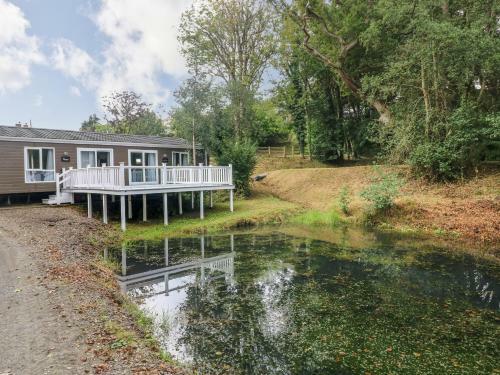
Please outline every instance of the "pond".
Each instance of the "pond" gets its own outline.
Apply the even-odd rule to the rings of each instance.
[[[156,335],[164,349],[181,363],[199,373],[210,374],[309,374],[410,373],[489,374],[499,371],[500,345],[500,280],[498,263],[482,260],[462,252],[452,252],[415,240],[412,247],[398,236],[373,233],[363,234],[361,241],[357,235],[331,234],[336,240],[323,241],[295,228],[279,229],[188,238],[170,238],[160,241],[138,241],[125,243],[119,248],[106,250],[106,256],[120,264],[118,278],[121,288],[154,318]]]

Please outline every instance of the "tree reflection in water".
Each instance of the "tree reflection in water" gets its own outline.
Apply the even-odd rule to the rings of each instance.
[[[255,233],[128,243],[121,249],[110,250],[108,255],[125,267],[119,280],[124,290],[155,317],[158,338],[166,350],[201,373],[292,374],[349,373],[490,373],[494,371],[499,353],[498,323],[500,319],[498,266],[466,255],[451,256],[437,249],[411,250],[391,244],[390,238],[374,239],[370,246],[354,248],[306,238],[299,238],[277,232],[261,234]]]

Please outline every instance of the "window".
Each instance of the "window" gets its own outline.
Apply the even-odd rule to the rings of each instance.
[[[129,150],[129,165],[133,167],[140,167],[138,168],[131,168],[130,170],[129,179],[131,184],[136,183],[157,183],[158,179],[157,176],[157,168],[146,168],[149,167],[154,167],[158,166],[157,161],[157,151]]]
[[[43,148],[25,147],[25,183],[32,183],[55,182],[55,163],[54,148]]]
[[[95,167],[100,167],[105,163],[108,167],[113,165],[113,149],[96,149],[82,148],[78,148],[78,157],[77,164],[78,168]]]
[[[175,166],[184,166],[189,165],[189,156],[188,152],[172,152],[172,165]]]

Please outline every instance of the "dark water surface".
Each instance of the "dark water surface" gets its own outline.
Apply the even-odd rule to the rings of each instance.
[[[121,271],[118,277],[123,290],[154,317],[157,337],[167,352],[199,373],[258,374],[358,374],[362,373],[481,374],[498,373],[500,360],[500,281],[498,264],[478,259],[464,253],[444,251],[429,245],[403,246],[397,237],[375,235],[366,240],[339,244],[291,234],[299,231],[279,231],[169,239],[161,241],[141,241],[125,243],[121,249],[109,249],[105,255],[120,263]]]

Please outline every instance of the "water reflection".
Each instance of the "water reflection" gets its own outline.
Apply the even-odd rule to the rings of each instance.
[[[121,275],[117,276],[118,282],[123,292],[131,294],[135,296],[147,297],[158,292],[158,285],[163,283],[162,292],[168,296],[170,292],[187,287],[196,283],[202,287],[213,280],[224,276],[229,285],[233,283],[234,267],[234,238],[231,234],[230,239],[230,246],[231,252],[222,255],[206,257],[205,250],[205,237],[200,238],[200,246],[199,257],[192,260],[182,262],[176,259],[173,263],[169,256],[170,249],[168,237],[163,241],[164,261],[163,268],[150,267],[148,270],[142,271],[137,270],[135,266],[133,270],[127,271],[127,245],[123,243],[121,251]],[[143,241],[143,253],[147,258],[149,255],[150,243]],[[137,267],[138,259],[133,254],[129,254],[132,258],[133,264]],[[183,280],[189,280],[188,283],[179,282]],[[139,249],[137,245],[133,249],[135,250]],[[156,262],[154,266],[160,266]]]
[[[141,241],[124,244],[122,248],[109,250],[109,257],[120,264],[120,273],[117,277],[123,291],[131,296],[154,317],[157,336],[165,349],[200,373],[221,373],[276,374],[390,372],[489,373],[494,370],[499,353],[498,326],[500,319],[498,267],[465,255],[451,256],[436,249],[409,250],[390,238],[376,239],[360,247],[339,246],[331,243],[283,233],[274,232],[185,238],[170,238],[163,241]]]

